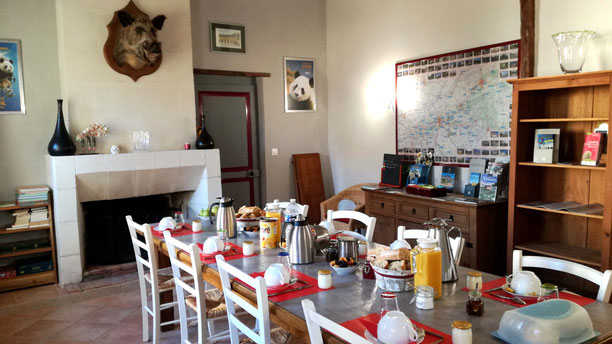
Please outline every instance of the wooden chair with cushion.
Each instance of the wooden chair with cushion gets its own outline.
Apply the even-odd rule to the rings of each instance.
[[[365,236],[368,241],[372,241],[374,233],[376,221],[376,217],[371,217],[361,212],[348,210],[342,210],[338,211],[328,210],[327,219],[333,220],[338,219],[346,219],[355,220],[362,223],[366,225],[366,232]]]
[[[325,201],[320,203],[321,216],[325,216],[329,210],[352,210],[361,212],[365,212],[365,192],[361,188],[365,186],[377,186],[377,183],[365,183],[354,185],[338,193]],[[351,230],[359,227],[359,223],[354,220],[347,222],[341,221],[333,221],[334,228],[337,230]],[[351,203],[352,207],[347,208],[342,206],[343,203]]]
[[[157,251],[154,246],[153,237],[149,224],[140,225],[133,221],[131,216],[127,215],[126,219],[135,254],[140,287],[141,301],[142,320],[143,342],[150,341],[148,316],[150,315],[153,320],[153,343],[159,343],[159,339],[161,334],[161,326],[178,323],[180,320],[174,320],[162,323],[160,323],[160,311],[165,309],[174,307],[178,302],[172,302],[160,304],[160,293],[174,289],[175,285],[171,268],[158,269]],[[151,289],[151,307],[148,306],[148,302],[147,284],[149,284]],[[138,237],[138,232],[145,238],[142,242]]]
[[[291,334],[282,328],[278,327],[271,330],[270,325],[269,309],[267,288],[264,278],[260,276],[254,278],[237,268],[227,263],[222,255],[217,255],[216,259],[224,294],[228,312],[228,320],[231,342],[233,344],[245,343],[270,344],[282,344],[289,343]],[[255,290],[257,302],[257,307],[255,307],[233,291],[231,285],[230,275],[240,280]],[[236,315],[236,307],[240,307],[256,319],[256,326],[252,329],[242,322]],[[239,342],[239,332],[240,332],[249,338]]]
[[[229,331],[223,331],[214,335],[214,321],[227,318],[227,310],[222,292],[217,289],[213,289],[205,290],[202,272],[202,263],[200,257],[200,251],[196,244],[192,243],[188,245],[172,237],[170,231],[165,231],[164,236],[172,267],[171,267],[175,282],[180,320],[181,343],[191,343],[188,339],[187,321],[192,319],[187,317],[187,306],[198,315],[192,318],[197,318],[198,334],[198,339],[197,343],[201,344],[220,339],[227,338]],[[177,256],[177,249],[185,252],[190,255],[191,261],[191,267],[179,260]],[[193,282],[193,286],[185,282],[181,276],[184,274],[190,276]]]
[[[307,324],[310,341],[311,344],[323,344],[322,332],[321,328],[322,328],[332,333],[336,336],[342,338],[345,342],[353,344],[369,344],[369,341],[344,327],[317,313],[314,304],[311,300],[306,299],[302,301],[302,305],[305,319]]]
[[[573,262],[556,258],[537,256],[524,256],[522,250],[513,250],[513,274],[521,271],[525,267],[541,268],[559,271],[574,275],[590,281],[600,286],[597,296],[597,301],[610,302],[612,291],[612,270],[607,270],[602,272],[578,263]]]

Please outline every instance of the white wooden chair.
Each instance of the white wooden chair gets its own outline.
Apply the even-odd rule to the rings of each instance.
[[[227,263],[222,255],[217,255],[216,260],[224,294],[228,312],[228,320],[231,342],[233,344],[239,344],[239,331],[247,336],[253,343],[262,344],[284,344],[289,340],[290,334],[281,327],[270,330],[270,324],[268,298],[266,283],[263,277],[259,276],[254,278],[237,268]],[[257,303],[257,307],[255,307],[233,291],[231,285],[230,274],[255,289]],[[253,316],[256,320],[256,325],[253,330],[237,318],[236,313],[236,306],[238,306]]]
[[[304,205],[297,203],[301,210],[301,214],[306,218],[308,213],[309,207],[309,205],[305,204]],[[279,202],[279,204],[280,208],[284,211],[290,203],[291,202]]]
[[[427,238],[428,236],[428,231],[423,229],[405,229],[405,226],[398,226],[397,233],[397,239],[400,240],[412,239]],[[460,261],[465,243],[465,239],[462,237],[458,237],[454,238],[449,238],[454,259],[457,263]]]
[[[154,246],[153,237],[150,226],[147,224],[141,225],[134,222],[129,214],[126,218],[135,254],[140,287],[142,319],[143,342],[150,341],[148,315],[153,318],[153,344],[159,343],[161,332],[160,327],[165,325],[178,323],[180,320],[174,320],[162,323],[160,323],[160,311],[174,307],[177,303],[176,301],[160,304],[160,293],[175,289],[171,268],[158,269],[157,251]],[[151,289],[151,307],[149,307],[147,284],[149,284]],[[142,242],[137,236],[138,231],[145,238]],[[145,271],[145,266],[149,271]]]
[[[578,263],[573,262],[556,258],[537,256],[523,256],[522,250],[513,250],[513,274],[523,270],[523,267],[530,267],[548,269],[563,272],[577,276],[599,285],[599,290],[597,296],[597,301],[610,302],[612,291],[612,270],[607,270],[602,272]]]
[[[376,217],[371,217],[363,213],[357,211],[347,210],[342,210],[336,211],[332,210],[328,210],[326,220],[331,221],[338,219],[350,219],[358,221],[366,225],[366,236],[367,241],[372,241],[374,233],[376,221]]]
[[[195,243],[187,244],[183,243],[172,237],[170,231],[165,231],[164,236],[172,267],[172,271],[175,283],[180,320],[181,343],[192,344],[188,339],[188,320],[197,319],[198,331],[198,339],[197,343],[202,344],[213,340],[227,338],[229,335],[229,331],[224,331],[213,335],[214,329],[214,320],[226,319],[227,311],[222,292],[217,289],[213,289],[205,290],[202,274],[202,263],[200,257],[200,251]],[[176,249],[187,252],[190,256],[191,260],[191,267],[178,259]],[[182,271],[193,279],[193,288],[190,284],[185,283]],[[189,318],[187,316],[187,306],[197,314],[197,316]],[[185,298],[185,291],[188,295]]]
[[[310,339],[310,344],[323,344],[323,341],[321,328],[322,328],[330,332],[344,340],[345,342],[353,344],[370,344],[369,341],[344,327],[317,313],[313,301],[306,299],[302,301],[302,305]]]

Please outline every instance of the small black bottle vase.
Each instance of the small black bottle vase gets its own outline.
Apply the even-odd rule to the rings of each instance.
[[[204,125],[204,119],[202,119],[203,126],[202,126],[200,134],[197,138],[195,144],[195,148],[198,149],[213,149],[215,146],[214,141],[212,137],[207,131],[205,126]]]
[[[52,156],[63,156],[74,155],[76,151],[76,147],[69,134],[65,126],[62,107],[63,99],[58,99],[57,102],[58,109],[57,112],[57,120],[55,129],[52,137],[48,145],[48,153]]]

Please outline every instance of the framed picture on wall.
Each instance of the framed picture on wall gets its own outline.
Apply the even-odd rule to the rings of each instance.
[[[22,56],[21,53],[21,44],[20,40],[6,39],[0,39],[0,114],[25,114],[25,104],[23,82]]]
[[[224,52],[245,53],[245,26],[234,24],[216,23],[211,21],[210,26],[210,31],[211,51],[216,52]]]
[[[315,74],[315,63],[314,59],[306,58],[296,58],[284,57],[284,67],[285,113],[300,112],[312,112],[316,111],[316,103],[314,78]]]

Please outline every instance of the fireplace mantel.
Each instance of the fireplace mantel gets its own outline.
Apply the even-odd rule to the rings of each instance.
[[[221,194],[220,159],[218,148],[210,150],[186,150],[136,153],[63,156],[59,157],[46,156],[47,174],[47,183],[53,191],[53,200],[55,231],[57,247],[59,282],[63,285],[81,281],[84,264],[84,221],[81,208],[81,202],[127,198],[186,191],[190,193],[187,210],[187,217],[195,217],[196,213]]]

